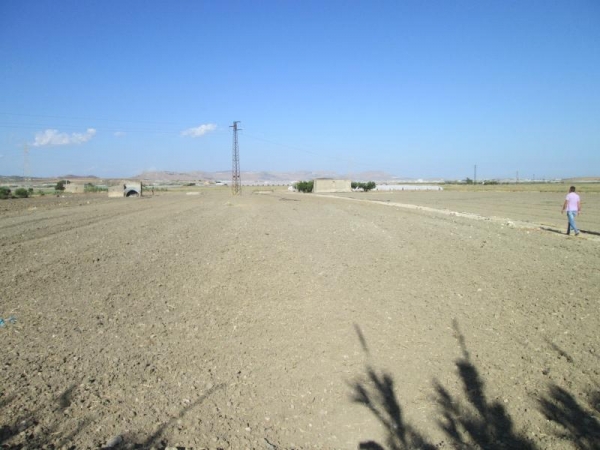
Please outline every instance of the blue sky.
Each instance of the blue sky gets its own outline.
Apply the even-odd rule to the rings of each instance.
[[[430,178],[462,178],[472,175],[476,163],[479,178],[538,177],[600,176],[600,1],[309,1],[127,1],[0,0],[0,175],[23,174],[23,146],[28,143],[31,176],[87,175],[130,176],[145,170],[231,170],[232,121],[241,120],[239,140],[241,171],[335,170],[341,173],[381,169],[401,177]]]

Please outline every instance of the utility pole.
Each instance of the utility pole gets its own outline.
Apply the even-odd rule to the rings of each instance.
[[[239,121],[234,121],[232,126],[233,130],[233,141],[232,164],[232,195],[241,195],[242,192],[240,170],[239,156],[238,137],[237,133],[239,129],[238,130],[238,125]]]
[[[473,184],[476,184],[477,180],[477,165],[475,165],[474,168],[474,175]]]
[[[516,182],[518,185],[519,181],[519,173],[520,172],[516,171]]]
[[[23,181],[26,182],[30,175],[29,170],[29,148],[28,144],[25,144],[23,150],[24,159],[23,164]]]

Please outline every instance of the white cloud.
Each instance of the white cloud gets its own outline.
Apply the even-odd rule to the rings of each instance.
[[[96,130],[92,128],[88,128],[85,133],[71,133],[73,134],[61,133],[55,129],[48,129],[35,135],[35,140],[32,146],[53,146],[75,144],[81,144],[88,141],[96,134]]]
[[[199,126],[187,129],[181,132],[181,136],[199,137],[204,135],[209,132],[213,131],[217,128],[215,124],[203,124]]]
[[[126,132],[120,131],[116,131],[118,132],[114,132],[114,136],[117,137],[121,137],[126,135]]]

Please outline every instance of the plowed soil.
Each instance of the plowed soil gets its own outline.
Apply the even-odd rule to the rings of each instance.
[[[559,214],[564,195],[527,193],[469,194],[459,193],[351,194],[357,200],[282,192],[232,197],[228,191],[207,190],[198,195],[171,194],[134,199],[88,196],[0,201],[0,314],[6,325],[0,328],[0,448],[161,448],[169,446],[218,449],[268,449],[444,448],[486,448],[593,449],[600,438],[600,215],[600,196],[590,194],[584,201],[580,237],[565,236],[566,218]],[[393,203],[426,206],[430,209],[410,208]],[[474,215],[441,213],[437,209]]]

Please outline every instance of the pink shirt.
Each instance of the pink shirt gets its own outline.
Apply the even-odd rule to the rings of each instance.
[[[569,211],[577,211],[579,210],[578,205],[580,201],[580,199],[579,195],[574,192],[570,192],[566,197],[567,205],[566,210]]]

